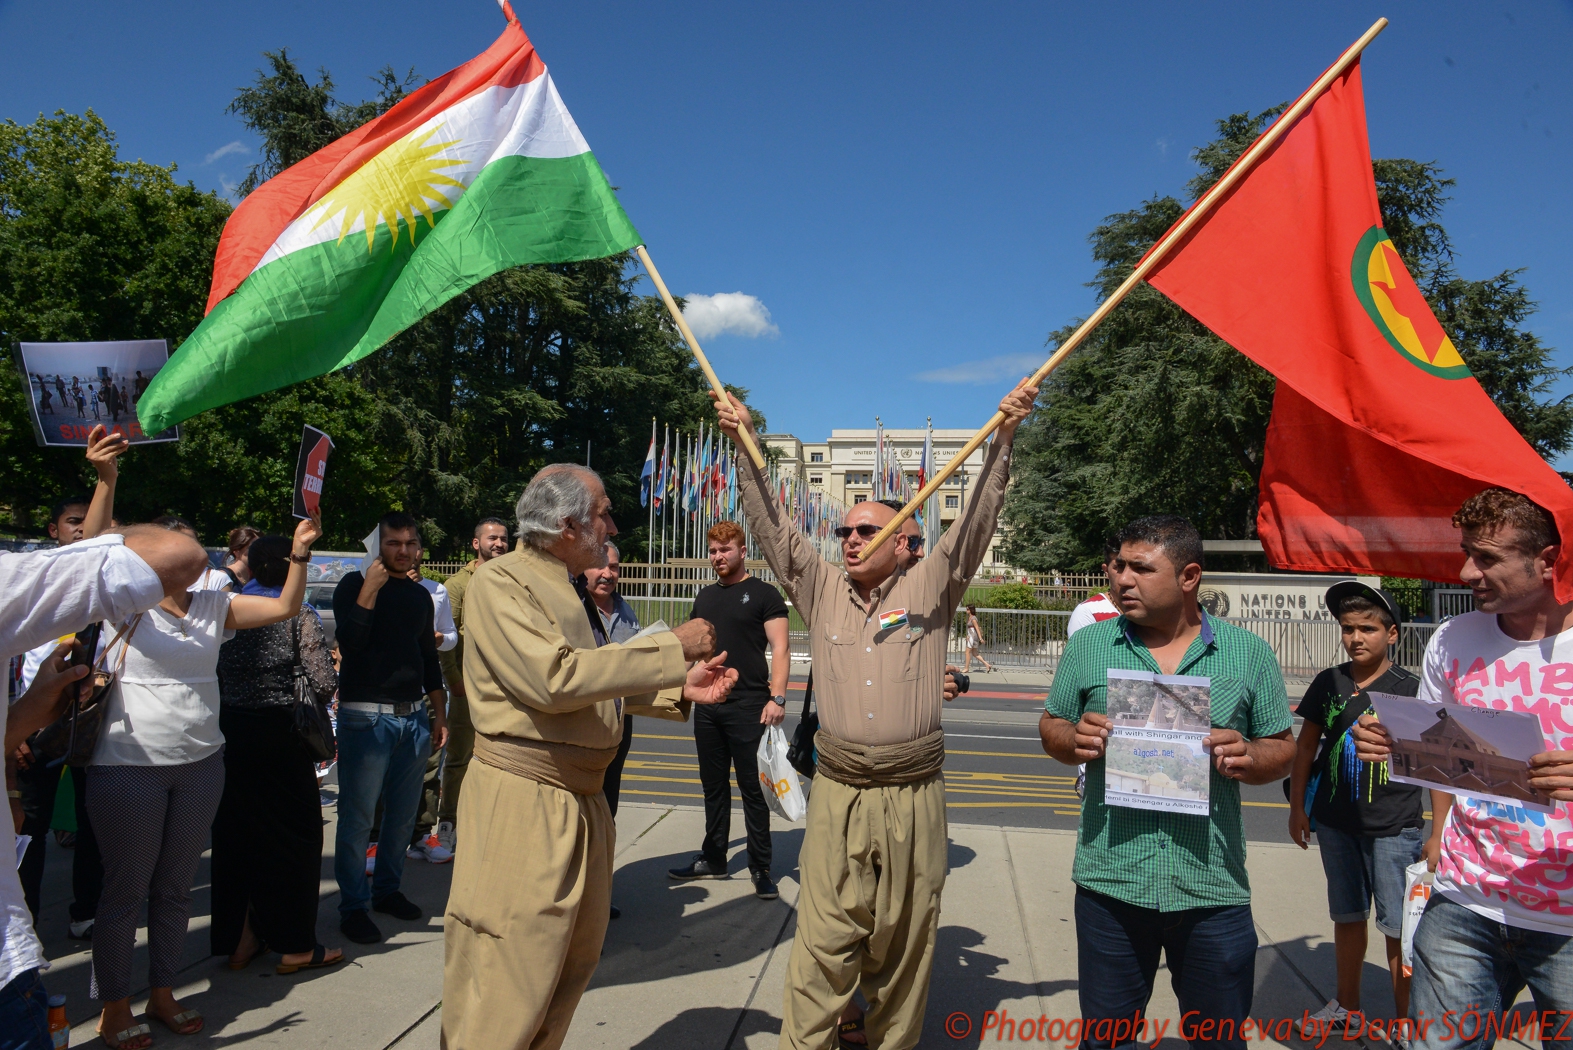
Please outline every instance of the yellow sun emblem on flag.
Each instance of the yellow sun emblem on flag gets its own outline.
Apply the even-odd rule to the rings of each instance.
[[[338,240],[341,244],[359,217],[364,223],[368,254],[372,249],[379,223],[387,225],[392,235],[392,247],[398,244],[400,219],[408,229],[410,241],[414,245],[416,215],[424,216],[429,226],[434,226],[433,204],[440,211],[452,206],[439,187],[466,188],[464,184],[443,173],[442,169],[465,164],[461,159],[438,157],[439,153],[459,140],[431,142],[442,125],[437,125],[424,132],[417,132],[397,141],[372,158],[320,199],[305,216],[317,215],[313,231],[340,214],[344,216]]]

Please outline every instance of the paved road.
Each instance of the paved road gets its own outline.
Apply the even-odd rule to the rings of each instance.
[[[944,721],[947,743],[946,779],[949,814],[952,822],[1021,827],[1075,829],[1079,810],[1073,788],[1074,772],[1044,755],[1035,729],[1048,684],[1036,687],[999,684],[980,674],[972,679],[972,691],[948,705]],[[635,719],[636,736],[623,774],[623,795],[632,801],[702,803],[691,726]],[[1278,784],[1242,788],[1247,839],[1255,841],[1287,842],[1287,805]],[[786,730],[790,739],[802,699],[803,681],[791,682]]]

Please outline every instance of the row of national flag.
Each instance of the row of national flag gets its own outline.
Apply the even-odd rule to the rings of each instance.
[[[685,434],[661,427],[652,419],[652,437],[640,474],[640,502],[653,516],[674,513],[712,520],[740,517],[736,451],[715,429],[702,424],[697,433]],[[845,508],[839,501],[770,465],[767,472],[771,487],[792,521],[807,536],[826,540],[844,518]]]

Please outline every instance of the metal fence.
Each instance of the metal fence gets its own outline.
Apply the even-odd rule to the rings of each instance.
[[[979,653],[990,663],[1013,669],[1053,672],[1064,649],[1069,612],[978,609],[977,613],[985,642]],[[1285,676],[1310,677],[1330,666],[1347,661],[1341,642],[1339,624],[1334,620],[1307,620],[1259,617],[1255,618],[1226,618],[1228,622],[1251,632],[1264,640],[1275,655]],[[1435,624],[1401,624],[1399,640],[1392,653],[1393,661],[1417,673]],[[951,632],[952,657],[963,657],[964,627],[958,623]]]
[[[980,655],[989,663],[1013,670],[1054,672],[1065,648],[1069,611],[978,608],[977,613],[984,637]],[[713,571],[707,561],[687,560],[652,566],[635,563],[625,565],[620,590],[645,625],[661,620],[671,627],[688,620],[697,591],[715,581]],[[1257,617],[1225,619],[1263,638],[1275,655],[1285,676],[1309,677],[1346,660],[1337,621]],[[1392,653],[1393,662],[1418,673],[1427,643],[1437,624],[1401,624],[1399,641]],[[807,658],[809,651],[807,629],[795,608],[790,611],[790,635],[793,658]],[[964,614],[958,614],[949,633],[949,660],[955,664],[964,660]],[[461,568],[461,563],[433,563],[423,565],[427,571],[446,575]],[[749,563],[750,572],[767,582],[776,582],[767,565]]]

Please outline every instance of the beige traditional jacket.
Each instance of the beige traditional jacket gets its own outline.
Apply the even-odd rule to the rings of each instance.
[[[679,640],[669,632],[597,648],[590,624],[563,562],[529,545],[478,566],[465,594],[465,653],[463,671],[471,718],[477,733],[567,744],[594,749],[616,749],[622,737],[623,696],[630,702],[678,707],[687,667]]]
[[[775,499],[765,475],[745,456],[738,456],[740,490],[752,534],[809,630],[816,702],[822,727],[834,737],[861,745],[885,745],[914,741],[940,729],[944,667],[952,618],[993,537],[1008,480],[1010,452],[996,440],[989,445],[979,483],[961,518],[950,527],[931,553],[908,572],[891,575],[864,602],[842,569],[826,561],[797,529]]]

